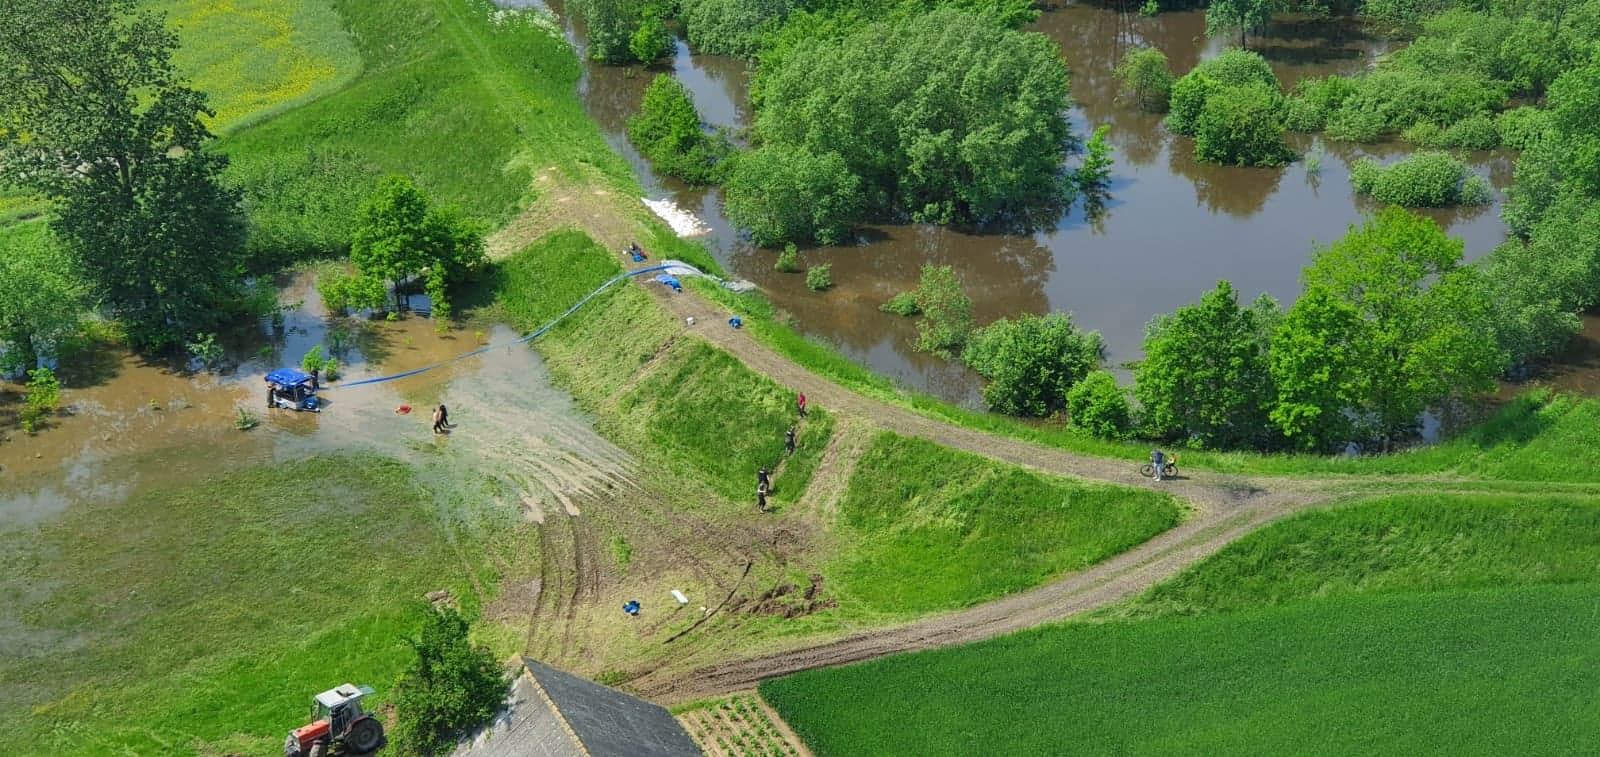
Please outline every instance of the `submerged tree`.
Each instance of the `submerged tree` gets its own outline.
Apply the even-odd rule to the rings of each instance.
[[[486,260],[481,230],[454,208],[433,208],[427,197],[406,176],[385,177],[357,210],[355,227],[352,236],[351,257],[362,277],[391,281],[395,285],[397,302],[399,284],[427,272],[426,286],[438,315],[448,315],[447,287],[463,280],[483,265]]]
[[[1104,344],[1098,332],[1080,332],[1066,313],[1051,313],[1044,316],[1028,314],[1014,320],[1003,318],[975,332],[962,353],[962,360],[988,380],[983,390],[984,400],[992,410],[1014,415],[1046,417],[1066,408],[1068,394],[1074,385],[1099,366]]]
[[[0,6],[0,170],[0,182],[49,196],[56,202],[52,228],[103,307],[122,320],[134,345],[151,350],[176,344],[185,335],[211,330],[237,310],[244,230],[236,193],[219,183],[227,158],[207,149],[212,138],[201,117],[213,115],[203,94],[183,85],[170,59],[178,41],[157,15],[139,10],[135,0],[8,0]]]

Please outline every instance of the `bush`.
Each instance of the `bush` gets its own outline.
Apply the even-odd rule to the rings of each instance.
[[[750,231],[753,241],[761,247],[792,241],[836,244],[844,240],[851,227],[860,221],[864,208],[860,179],[851,172],[843,159],[836,153],[815,154],[802,147],[768,145],[738,157],[731,170],[725,189],[726,214],[735,224]]]
[[[632,48],[633,38],[645,21],[644,14],[646,6],[629,0],[574,0],[574,11],[583,17],[586,26],[589,57],[609,65],[622,65],[638,60]]]
[[[1081,164],[1075,171],[1073,175],[1079,193],[1083,195],[1092,212],[1098,209],[1107,198],[1111,182],[1112,148],[1107,139],[1111,127],[1107,124],[1103,124],[1096,128],[1092,136],[1085,146],[1085,153]]]
[[[54,372],[49,367],[40,367],[27,372],[28,378],[23,405],[19,413],[19,422],[26,433],[33,434],[43,426],[48,418],[56,413],[59,408],[60,396],[60,384]]]
[[[831,264],[821,264],[809,268],[806,273],[806,286],[813,291],[824,291],[832,287],[831,272]]]
[[[908,19],[870,23],[840,38],[816,38],[799,41],[762,80],[762,108],[755,130],[768,149],[829,150],[841,159],[846,173],[858,178],[865,209],[871,217],[946,223],[1031,222],[1046,214],[1052,221],[1071,190],[1061,179],[1063,160],[1076,143],[1065,115],[1070,102],[1065,66],[1054,43],[1042,35],[1003,29],[986,17],[946,7]],[[753,186],[774,194],[775,175]]]
[[[989,380],[982,390],[985,402],[993,410],[1012,415],[1046,417],[1066,408],[1068,390],[1098,366],[1103,350],[1103,343],[1098,332],[1080,333],[1066,314],[1052,313],[1045,316],[1025,315],[1014,321],[1002,318],[974,333],[962,354],[962,361]]]
[[[1544,137],[1550,131],[1550,118],[1548,112],[1538,108],[1527,106],[1523,106],[1502,112],[1497,119],[1496,126],[1502,142],[1508,147],[1521,150],[1529,149],[1533,144]]]
[[[759,50],[764,36],[779,26],[792,7],[790,0],[682,0],[679,16],[685,27],[689,43],[696,52],[735,56],[754,57]]]
[[[971,300],[964,292],[951,266],[923,265],[917,291],[917,307],[924,313],[918,324],[918,350],[950,357],[965,344],[975,326],[971,308]]]
[[[490,651],[484,647],[472,647],[468,639],[469,623],[452,608],[429,610],[418,638],[409,642],[418,656],[396,682],[394,692],[397,725],[393,740],[395,750],[402,754],[432,755],[450,753],[458,736],[489,721],[499,709],[507,694],[508,679]]]
[[[1404,140],[1424,147],[1481,150],[1492,149],[1500,144],[1500,137],[1494,117],[1486,113],[1478,113],[1467,117],[1448,127],[1443,128],[1430,122],[1419,123],[1405,130],[1401,135]]]
[[[1067,392],[1066,401],[1070,424],[1074,427],[1098,437],[1108,439],[1119,439],[1127,437],[1131,429],[1131,411],[1125,391],[1117,385],[1116,379],[1106,371],[1098,370],[1089,373]]]
[[[643,63],[652,63],[670,55],[675,50],[673,39],[665,24],[660,11],[652,6],[642,15],[638,26],[630,36],[628,48],[633,59]]]
[[[1447,207],[1457,205],[1486,203],[1492,196],[1486,181],[1474,175],[1470,168],[1448,153],[1425,150],[1387,167],[1381,167],[1369,158],[1360,159],[1352,168],[1351,181],[1358,194],[1368,195],[1381,202],[1410,208],[1423,207]]]
[[[373,277],[352,275],[340,267],[320,272],[317,279],[316,287],[323,305],[331,315],[346,315],[350,310],[383,309],[387,303],[387,289],[383,282]]]
[[[1268,166],[1282,165],[1295,157],[1283,141],[1281,97],[1275,89],[1261,84],[1222,87],[1208,97],[1196,123],[1194,146],[1196,157],[1202,160],[1229,165]]]
[[[1339,107],[1356,89],[1356,83],[1350,79],[1338,76],[1302,80],[1296,84],[1293,95],[1285,100],[1285,127],[1295,132],[1310,133],[1322,130],[1325,126],[1329,114]]]
[[[898,293],[892,297],[880,307],[881,311],[907,317],[914,316],[920,314],[921,310],[917,303],[917,293],[912,291]]]
[[[775,270],[786,273],[795,273],[802,270],[800,263],[797,247],[792,243],[788,243],[779,255],[775,264]]]
[[[701,120],[688,89],[671,75],[663,74],[655,77],[645,90],[640,111],[627,121],[627,132],[630,140],[659,172],[682,179],[689,184],[710,184],[720,180],[724,160],[732,150],[726,139],[711,137],[704,132]]]
[[[1157,48],[1131,48],[1113,72],[1121,85],[1121,97],[1144,111],[1155,113],[1167,112],[1174,78],[1170,70],[1167,57]]]
[[[1167,121],[1168,128],[1179,134],[1194,135],[1203,108],[1212,95],[1222,88],[1258,84],[1268,87],[1274,93],[1279,92],[1279,84],[1268,63],[1259,54],[1239,49],[1229,49],[1216,58],[1201,63],[1173,85],[1169,114]]]
[[[1329,136],[1342,141],[1370,142],[1420,123],[1454,124],[1472,115],[1494,110],[1505,102],[1507,91],[1506,85],[1473,73],[1455,72],[1432,73],[1416,67],[1390,66],[1356,79],[1356,88],[1328,115],[1326,127]]]

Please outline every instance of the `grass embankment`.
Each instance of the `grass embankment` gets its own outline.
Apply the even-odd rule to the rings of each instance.
[[[550,358],[552,376],[601,417],[600,429],[664,466],[674,479],[698,482],[728,500],[754,504],[757,469],[775,470],[773,500],[792,501],[803,493],[830,437],[834,421],[827,411],[816,408],[803,422],[796,419],[793,393],[752,372],[736,359],[698,339],[674,339],[678,326],[635,285],[625,284],[603,294],[535,344]],[[488,286],[494,294],[495,309],[483,314],[503,316],[525,331],[546,325],[584,295],[622,271],[614,256],[579,231],[555,232],[494,267]],[[784,431],[793,424],[797,429],[797,449],[793,456],[784,455]]]
[[[1593,501],[1474,496],[1385,499],[1294,518],[1252,535],[1134,602],[1119,614],[1156,617],[1047,627],[992,641],[763,682],[761,692],[818,754],[1307,753],[1563,753],[1600,735],[1593,694],[1600,686],[1600,632],[1591,620],[1600,612],[1600,506]]]
[[[298,725],[312,694],[344,681],[373,684],[382,697],[411,653],[406,643],[426,591],[450,588],[470,609],[476,605],[470,574],[482,571],[497,553],[489,542],[442,530],[433,501],[401,463],[370,457],[325,457],[214,475],[191,485],[138,492],[124,501],[87,502],[42,525],[0,533],[0,553],[7,568],[0,587],[21,627],[5,628],[0,666],[0,729],[23,754],[275,754],[288,728]]]
[[[1157,492],[1083,483],[1040,474],[920,440],[884,433],[875,438],[860,459],[839,507],[840,522],[847,528],[849,543],[830,572],[844,600],[878,613],[913,614],[966,606],[1035,586],[1067,571],[1081,569],[1139,544],[1178,523],[1182,509],[1173,498]]]

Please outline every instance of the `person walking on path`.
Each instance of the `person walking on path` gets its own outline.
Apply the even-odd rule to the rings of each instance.
[[[807,418],[806,398],[803,393],[799,393],[796,401],[799,418]]]
[[[764,468],[758,469],[758,487],[765,488],[770,487],[770,481],[769,472]]]
[[[768,484],[764,481],[758,485],[757,495],[758,499],[758,511],[763,513],[767,511],[767,496],[769,489]]]
[[[786,430],[786,439],[785,443],[786,455],[791,455],[794,453],[796,444],[796,433],[794,427],[792,426]]]

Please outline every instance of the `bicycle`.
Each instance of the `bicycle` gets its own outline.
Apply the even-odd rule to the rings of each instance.
[[[1176,462],[1172,460],[1168,460],[1163,463],[1162,473],[1164,479],[1176,478],[1178,471]],[[1154,474],[1154,468],[1153,463],[1144,463],[1140,469],[1140,475],[1147,478],[1153,478]]]

